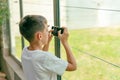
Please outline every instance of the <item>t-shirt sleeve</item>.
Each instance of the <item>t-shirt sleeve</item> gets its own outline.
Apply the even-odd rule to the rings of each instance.
[[[50,53],[48,53],[50,54],[45,57],[44,66],[44,67],[50,71],[54,72],[59,75],[62,75],[65,71],[67,67],[68,63],[68,62],[61,59],[55,56]]]

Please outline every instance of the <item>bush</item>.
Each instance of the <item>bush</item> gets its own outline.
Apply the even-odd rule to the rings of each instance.
[[[6,17],[7,15],[8,17],[8,5],[7,0],[0,0],[0,26],[1,26],[3,22]],[[1,30],[1,29],[0,28],[0,30]]]

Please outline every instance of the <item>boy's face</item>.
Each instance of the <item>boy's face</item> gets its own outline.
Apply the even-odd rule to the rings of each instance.
[[[45,24],[45,28],[44,28],[43,32],[42,36],[43,35],[42,39],[42,43],[45,44],[47,43],[48,39],[48,24]]]

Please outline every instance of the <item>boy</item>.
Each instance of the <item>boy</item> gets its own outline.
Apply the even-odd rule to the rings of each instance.
[[[28,80],[57,80],[57,76],[55,75],[62,75],[66,69],[66,71],[72,71],[76,70],[76,63],[75,59],[72,54],[72,52],[70,48],[67,39],[68,41],[68,32],[67,28],[63,27],[64,29],[64,31],[62,35],[59,30],[58,35],[58,36],[65,49],[67,57],[67,61],[61,60],[63,59],[58,58],[50,53],[48,52],[49,44],[52,38],[52,37],[51,33],[52,29],[49,34],[48,27],[48,26],[46,18],[40,15],[27,15],[21,20],[19,26],[20,32],[23,37],[28,40],[29,44],[29,46],[24,48],[23,50],[21,59],[22,61],[23,70],[27,79]]]

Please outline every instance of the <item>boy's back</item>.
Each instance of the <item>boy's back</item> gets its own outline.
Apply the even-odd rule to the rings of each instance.
[[[67,62],[60,59],[50,53],[44,51],[38,50],[31,51],[27,49],[27,48],[26,46],[23,50],[22,57],[22,63],[25,74],[27,77],[28,78],[30,78],[27,80],[54,80],[58,79],[56,77],[57,74],[62,75],[64,72],[68,64]]]

